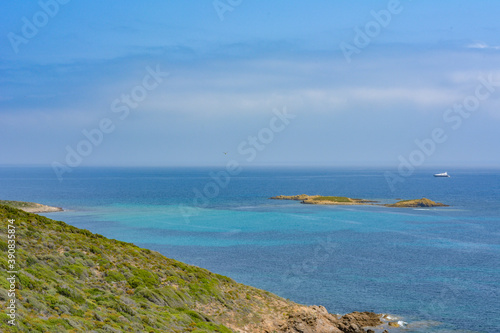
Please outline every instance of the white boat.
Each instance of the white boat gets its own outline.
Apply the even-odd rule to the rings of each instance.
[[[447,172],[442,173],[434,174],[434,177],[450,177]]]

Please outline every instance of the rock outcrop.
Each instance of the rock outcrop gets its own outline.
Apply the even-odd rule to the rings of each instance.
[[[436,202],[426,198],[421,198],[423,199],[406,200],[402,200],[393,204],[388,204],[384,206],[389,207],[410,208],[427,207],[445,207],[449,206],[442,203]]]
[[[290,312],[286,314],[280,323],[274,323],[274,326],[278,325],[278,329],[269,328],[264,331],[266,333],[354,333],[360,333],[369,332],[363,328],[372,327],[380,327],[383,323],[381,320],[382,315],[370,312],[354,312],[341,317],[336,315],[330,314],[323,306],[311,306],[294,309]]]

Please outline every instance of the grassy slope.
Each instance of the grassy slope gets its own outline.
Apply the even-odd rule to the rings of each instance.
[[[22,208],[28,208],[35,207],[36,203],[18,201],[0,200],[0,205],[6,205],[12,207],[21,209]]]
[[[274,316],[282,315],[292,303],[267,292],[236,283],[229,278],[167,258],[156,252],[139,248],[135,245],[114,240],[37,215],[0,205],[0,263],[2,267],[0,278],[0,331],[25,332],[64,332],[68,331],[121,332],[234,332],[227,327],[239,327],[260,322],[262,317],[270,314]],[[7,219],[15,219],[17,244],[18,286],[18,328],[12,328],[6,324],[8,318],[4,311],[7,299],[7,244],[6,239]]]
[[[345,197],[333,196],[318,196],[320,197],[316,197],[312,200],[317,201],[325,201],[342,203],[353,202],[353,200],[349,198]]]

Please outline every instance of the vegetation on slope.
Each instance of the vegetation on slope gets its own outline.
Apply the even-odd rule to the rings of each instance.
[[[34,213],[43,212],[54,212],[61,211],[64,209],[57,207],[53,207],[36,203],[30,202],[16,201],[4,200],[0,200],[0,205],[5,205],[22,210],[28,212]]]
[[[33,214],[26,213],[6,206],[0,206],[1,233],[0,244],[3,254],[7,251],[6,230],[7,219],[15,219],[16,228],[18,277],[18,328],[11,331],[34,332],[94,331],[111,332],[131,331],[144,332],[233,332],[226,327],[194,309],[196,303],[207,304],[215,301],[222,306],[233,306],[241,295],[222,293],[226,286],[236,288],[237,284],[230,279],[165,257],[155,252],[139,248],[132,244],[107,239],[99,235]],[[2,270],[0,280],[0,302],[7,301],[7,258],[4,254],[0,259]],[[8,318],[4,311],[0,315],[0,329],[4,331],[11,328],[7,324]],[[247,290],[251,293],[260,291]]]
[[[315,197],[311,200],[318,201],[325,201],[337,203],[342,203],[353,202],[353,199],[347,198],[348,197],[332,196],[317,196],[319,197]]]
[[[2,205],[6,205],[11,207],[20,209],[24,208],[31,207],[35,204],[34,203],[28,202],[18,201],[4,200],[0,200],[0,204]]]
[[[380,323],[380,316],[372,313],[359,313],[338,317],[330,314],[322,307],[307,307],[290,302],[268,292],[237,283],[229,278],[167,258],[156,252],[139,248],[132,244],[110,239],[69,225],[0,204],[0,264],[2,268],[0,276],[0,331],[5,332],[189,332],[197,333],[210,332],[228,333],[239,332],[365,332],[352,318],[367,318],[375,325]],[[9,319],[5,310],[10,298],[8,291],[7,226],[9,219],[14,219],[16,241],[17,299],[17,327],[8,326]]]

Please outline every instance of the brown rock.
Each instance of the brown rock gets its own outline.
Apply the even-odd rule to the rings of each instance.
[[[355,323],[362,327],[368,327],[377,326],[382,324],[381,317],[382,315],[371,312],[353,312],[345,315],[340,319],[342,323],[347,324]]]
[[[438,202],[435,202],[431,200],[426,198],[425,198],[420,199],[408,200],[403,200],[393,204],[388,204],[384,206],[389,207],[394,207],[407,208],[428,207],[444,207],[449,206]]]
[[[364,327],[377,326],[383,323],[380,319],[381,315],[370,312],[354,312],[343,316],[340,319],[333,315],[328,313],[324,307],[320,306],[312,306],[296,309],[288,313],[284,321],[279,326],[276,332],[283,333],[365,333]]]

